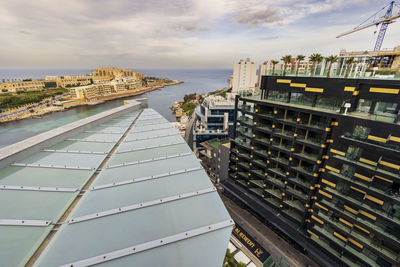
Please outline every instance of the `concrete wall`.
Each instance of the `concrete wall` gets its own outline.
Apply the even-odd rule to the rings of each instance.
[[[121,100],[121,106],[71,123],[37,135],[19,142],[0,149],[0,169],[19,160],[64,140],[78,134],[95,126],[97,126],[107,121],[128,113],[148,106],[148,101],[144,98],[131,100],[125,100],[126,104],[122,105],[123,101]]]

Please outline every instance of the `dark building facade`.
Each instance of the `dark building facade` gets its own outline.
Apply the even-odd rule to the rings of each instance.
[[[231,143],[229,179],[222,182],[226,192],[242,202],[306,250],[323,265],[342,266],[400,266],[400,124],[399,120],[400,98],[400,80],[392,80],[263,76],[260,97],[238,97],[236,101],[234,138]]]

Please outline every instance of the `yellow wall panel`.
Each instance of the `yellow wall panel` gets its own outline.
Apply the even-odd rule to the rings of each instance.
[[[290,84],[291,82],[291,80],[287,79],[277,79],[276,82],[279,83],[286,83]]]
[[[317,88],[307,87],[306,86],[305,91],[310,92],[312,92],[323,93],[324,89],[322,88]]]
[[[399,89],[383,88],[371,87],[369,91],[369,92],[378,93],[393,94],[397,94],[399,93]]]

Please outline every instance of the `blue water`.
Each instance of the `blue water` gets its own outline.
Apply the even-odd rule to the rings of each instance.
[[[196,93],[200,94],[213,91],[227,86],[227,80],[232,74],[232,70],[220,69],[215,70],[207,69],[187,69],[183,70],[173,69],[161,69],[157,70],[153,69],[134,69],[148,76],[158,77],[184,81],[185,83],[166,87],[131,98],[148,98],[150,107],[156,110],[170,121],[175,121],[175,117],[171,112],[170,108],[173,103],[182,99],[185,94]],[[30,119],[0,124],[0,147],[8,145],[49,130],[83,118],[90,116],[121,105],[124,100],[116,99],[94,106],[83,106],[70,109],[62,112],[58,112],[44,115],[40,118]],[[91,70],[9,70],[0,70],[0,80],[5,79],[16,79],[23,78],[42,79],[47,75],[89,74]]]

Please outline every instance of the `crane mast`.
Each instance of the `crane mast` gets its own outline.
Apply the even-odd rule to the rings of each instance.
[[[386,32],[387,29],[390,22],[383,22],[380,29],[376,42],[374,47],[374,51],[379,51],[381,48]],[[386,12],[384,17],[390,17],[392,14],[393,7],[394,3],[394,1],[392,1],[389,6],[388,10]]]
[[[340,38],[341,37],[361,30],[374,26],[379,26],[381,23],[381,27],[376,40],[374,48],[374,51],[379,51],[381,48],[387,29],[389,24],[393,23],[396,19],[400,17],[400,11],[396,12],[393,13],[393,9],[395,5],[398,6],[398,5],[395,1],[391,1],[389,4],[377,12],[365,21],[358,26],[351,30],[342,33],[337,36],[336,38]],[[376,17],[378,13],[385,9],[386,7],[387,9],[384,15],[377,18]],[[365,23],[370,20],[369,19],[373,18],[372,22]]]

